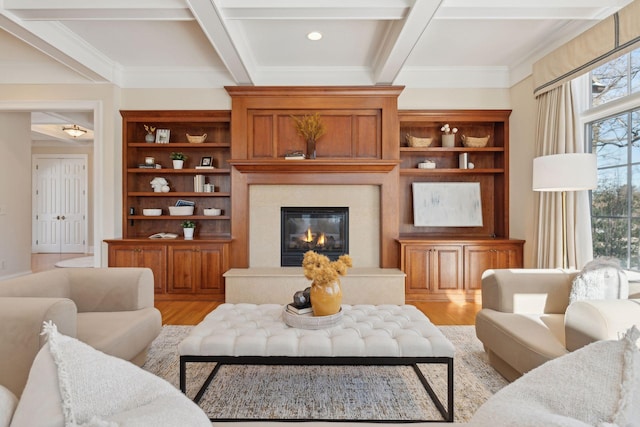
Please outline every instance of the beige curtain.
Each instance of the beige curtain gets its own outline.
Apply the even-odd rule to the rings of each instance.
[[[537,97],[536,157],[553,154],[574,153],[584,152],[582,133],[576,125],[571,83],[566,83]],[[562,192],[536,192],[535,204],[537,213],[535,227],[534,251],[537,268],[556,268],[563,267]],[[588,191],[566,192],[567,251],[569,268],[580,268],[592,258],[591,230],[590,223]]]
[[[533,65],[534,94],[537,96],[597,67],[598,66],[640,46],[640,0],[635,0],[618,12],[610,16],[562,46],[545,56]]]

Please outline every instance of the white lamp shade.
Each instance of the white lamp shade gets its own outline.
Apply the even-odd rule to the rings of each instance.
[[[589,190],[597,187],[597,162],[596,155],[591,153],[567,153],[563,154],[551,155],[534,158],[533,165],[533,190],[550,192],[559,191],[570,191]]]

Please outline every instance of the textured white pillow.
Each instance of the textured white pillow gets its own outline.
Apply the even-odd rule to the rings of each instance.
[[[44,326],[49,341],[39,352],[33,365],[24,391],[10,427],[52,427],[81,425],[85,427],[125,427],[170,426],[211,427],[211,422],[200,408],[171,384],[129,362],[103,353],[73,338],[59,334],[55,326],[49,323]]]
[[[616,341],[598,341],[573,352],[550,361],[529,372],[494,395],[480,407],[472,419],[470,425],[497,425],[510,425],[522,427],[583,426],[619,426],[624,427],[637,426],[640,419],[640,352],[636,345],[640,332],[633,326],[622,340]]]
[[[9,427],[12,417],[17,405],[18,400],[14,394],[4,386],[0,385],[0,427]]]
[[[581,300],[596,300],[627,299],[629,294],[629,288],[627,279],[617,260],[606,258],[598,258],[587,263],[579,274],[573,279],[569,300],[570,303]]]
[[[64,416],[61,409],[61,398],[59,390],[57,369],[49,350],[49,344],[45,344],[36,355],[29,373],[28,379],[15,412],[12,422],[10,427],[64,427]]]

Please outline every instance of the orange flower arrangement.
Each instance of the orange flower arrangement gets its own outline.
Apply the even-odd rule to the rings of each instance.
[[[313,281],[317,286],[325,286],[338,281],[339,277],[346,275],[348,267],[352,267],[352,258],[346,254],[341,256],[335,261],[331,261],[325,255],[319,254],[313,251],[309,251],[305,253],[302,264],[304,274],[306,278]]]

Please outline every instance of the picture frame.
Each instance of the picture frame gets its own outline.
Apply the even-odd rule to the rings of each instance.
[[[212,166],[212,157],[210,156],[206,156],[201,158],[200,166],[204,166],[208,167]]]
[[[170,130],[168,129],[157,129],[156,134],[156,138],[155,142],[158,143],[169,143],[170,134]]]
[[[412,186],[413,194],[414,226],[419,227],[482,227],[483,225],[480,183],[474,182],[414,182]]]

